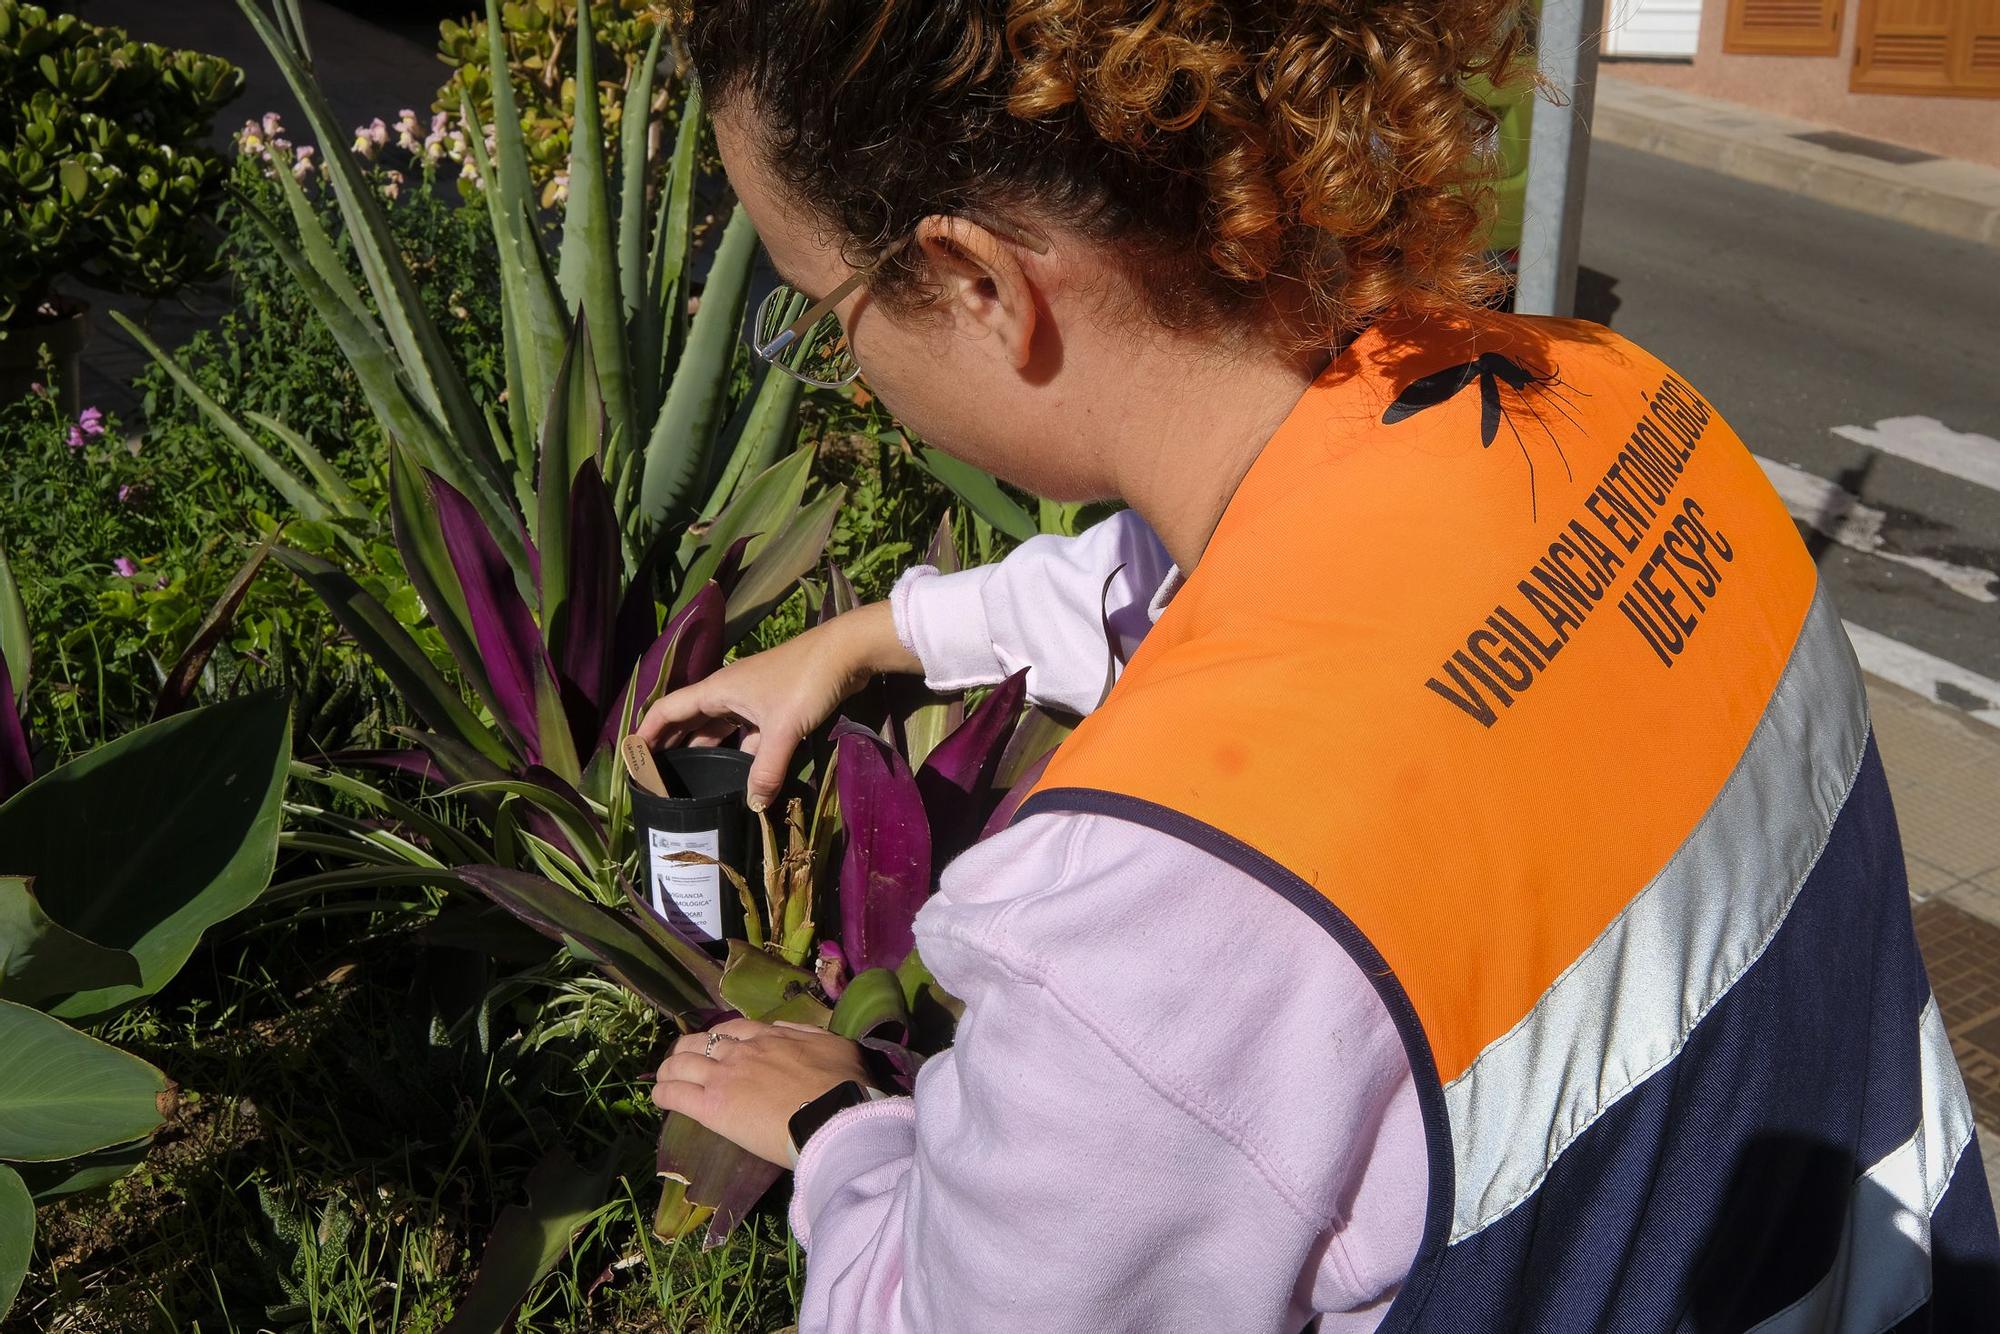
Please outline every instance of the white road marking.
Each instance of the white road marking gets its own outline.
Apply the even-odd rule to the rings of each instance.
[[[1879,420],[1874,427],[1838,426],[1831,429],[1833,434],[1992,490],[2000,491],[2000,440],[1989,436],[1953,430],[1934,417],[1910,416]]]
[[[1983,722],[2000,728],[2000,683],[1849,621],[1844,623],[1864,670],[1948,707],[1962,711]]]
[[[1758,462],[1794,517],[1830,539],[1853,550],[1914,568],[1935,578],[1967,598],[1986,603],[2000,602],[1993,587],[2000,575],[1986,569],[1917,556],[1911,556],[1886,549],[1881,531],[1887,516],[1833,482],[1787,464],[1759,456]]]

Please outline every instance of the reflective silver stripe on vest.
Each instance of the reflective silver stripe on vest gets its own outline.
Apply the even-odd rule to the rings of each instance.
[[[1974,1133],[1970,1103],[1934,996],[1919,1018],[1921,1123],[1913,1136],[1866,1170],[1853,1189],[1840,1249],[1828,1274],[1800,1300],[1756,1327],[1753,1334],[1880,1334],[1930,1298],[1931,1220]],[[1966,1188],[1985,1190],[1984,1180],[1969,1181]]]
[[[1861,762],[1868,733],[1866,699],[1854,652],[1823,589],[1816,593],[1788,662],[1740,760],[1700,822],[1660,873],[1553,984],[1526,1016],[1444,1089],[1456,1162],[1453,1244],[1497,1221],[1534,1191],[1562,1151],[1617,1100],[1675,1057],[1687,1035],[1769,944],[1822,849]]]

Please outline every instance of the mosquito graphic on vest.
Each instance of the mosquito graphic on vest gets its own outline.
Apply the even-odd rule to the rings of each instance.
[[[1383,414],[1382,423],[1391,426],[1427,409],[1451,401],[1477,379],[1481,404],[1480,430],[1483,447],[1490,448],[1496,440],[1501,422],[1505,420],[1528,466],[1531,517],[1537,516],[1534,461],[1502,395],[1502,387],[1512,391],[1512,397],[1539,425],[1562,463],[1567,477],[1574,478],[1555,430],[1536,407],[1535,398],[1546,400],[1574,426],[1581,429],[1563,394],[1583,392],[1565,383],[1555,371],[1537,372],[1498,352],[1483,352],[1475,358],[1421,377],[1409,384]]]

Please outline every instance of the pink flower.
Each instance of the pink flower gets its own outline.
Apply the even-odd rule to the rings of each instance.
[[[135,493],[135,487],[130,484],[121,484],[116,492],[117,500],[121,503],[129,503]]]
[[[133,577],[139,572],[136,565],[130,558],[122,556],[114,559],[113,566],[115,573],[123,577]]]
[[[405,176],[400,172],[392,170],[384,172],[383,195],[392,201],[398,198]]]
[[[86,442],[84,434],[80,426],[74,424],[68,429],[67,444],[72,451],[82,450]]]
[[[104,433],[103,416],[100,410],[94,407],[86,407],[80,414],[78,425],[84,435],[93,438],[100,436]]]
[[[298,149],[291,168],[294,177],[302,182],[309,178],[315,167],[311,160],[315,152],[314,146],[306,145]]]
[[[376,117],[367,126],[356,127],[353,150],[358,154],[367,159],[373,160],[387,141],[388,136],[386,124],[380,117]]]
[[[395,127],[398,133],[397,144],[402,150],[414,155],[422,153],[422,146],[420,136],[422,128],[413,109],[406,108],[401,110]]]
[[[283,133],[283,127],[279,114],[273,111],[264,113],[261,119],[261,124],[264,134],[267,138],[275,138]]]

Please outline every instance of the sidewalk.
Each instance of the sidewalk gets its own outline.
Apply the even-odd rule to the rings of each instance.
[[[1599,139],[1833,204],[2000,248],[2000,169],[1953,160],[1708,97],[1619,78],[1608,66],[1597,83],[1592,133]]]
[[[1939,706],[1907,690],[1872,677],[1868,681],[1873,722],[1901,825],[1917,931],[1941,1010],[1972,1099],[1989,1186],[2000,1200],[2000,814],[2000,729]]]

